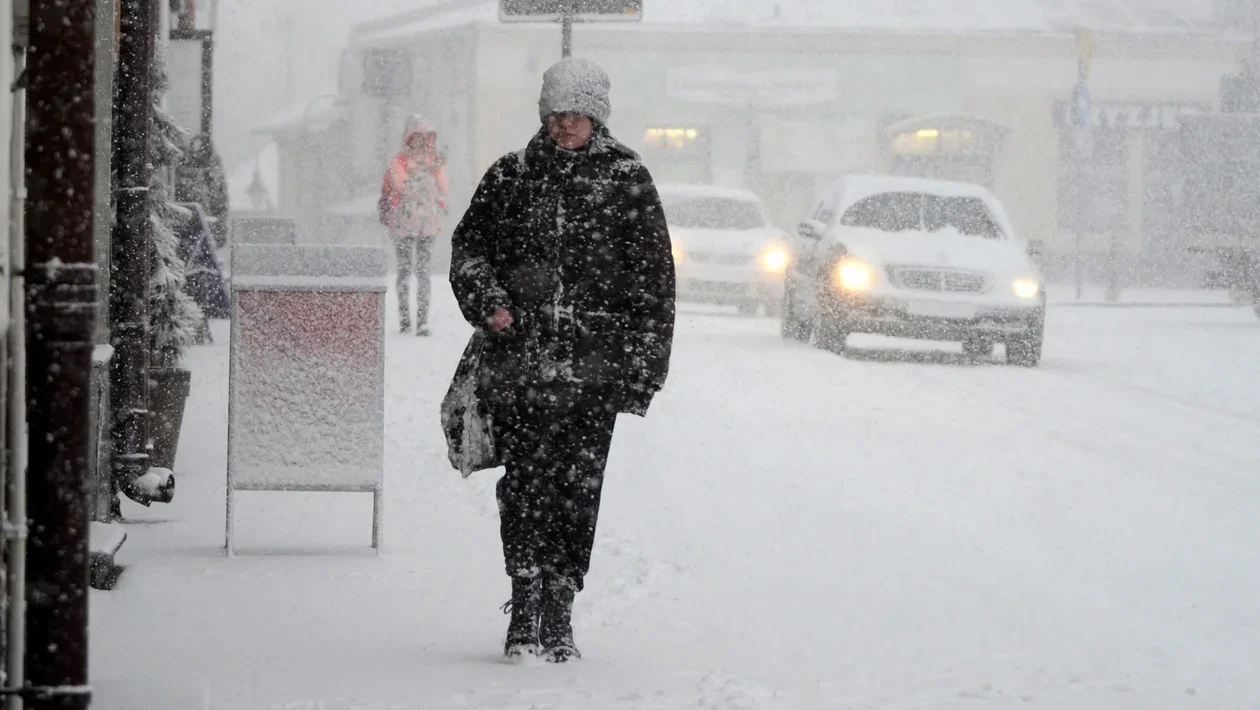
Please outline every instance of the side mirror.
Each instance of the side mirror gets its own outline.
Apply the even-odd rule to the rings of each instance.
[[[1029,257],[1036,259],[1040,258],[1043,253],[1043,242],[1040,240],[1035,240],[1028,242],[1027,253]]]
[[[826,228],[822,222],[815,220],[808,220],[798,224],[798,233],[802,238],[815,241],[820,240]]]

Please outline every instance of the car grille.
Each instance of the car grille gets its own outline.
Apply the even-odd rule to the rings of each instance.
[[[960,293],[981,293],[986,290],[987,280],[983,274],[965,271],[911,267],[888,267],[889,279],[894,285],[909,290]]]
[[[756,257],[747,255],[732,254],[689,253],[685,255],[687,259],[696,263],[722,265],[744,265],[752,263]]]

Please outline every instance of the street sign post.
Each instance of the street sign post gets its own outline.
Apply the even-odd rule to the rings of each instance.
[[[640,22],[643,16],[643,0],[500,0],[500,21],[512,23],[528,23],[559,22],[562,26],[562,55],[567,58],[572,55],[572,28],[574,22]]]

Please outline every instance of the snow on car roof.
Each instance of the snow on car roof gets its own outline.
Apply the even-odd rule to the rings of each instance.
[[[866,196],[883,192],[900,191],[917,192],[946,197],[970,197],[985,198],[992,197],[992,193],[985,187],[975,184],[936,179],[886,175],[848,175],[840,178],[833,184],[843,184],[846,194]]]
[[[760,203],[760,198],[754,193],[745,189],[735,188],[708,184],[672,183],[658,183],[657,188],[663,197],[693,198],[719,198]]]
[[[941,197],[967,197],[982,200],[1008,236],[1014,237],[1016,232],[1000,200],[989,189],[977,184],[925,178],[881,175],[848,175],[840,178],[829,185],[825,194],[840,196],[835,208],[837,213],[842,213],[858,201],[877,194],[892,192],[915,192]]]

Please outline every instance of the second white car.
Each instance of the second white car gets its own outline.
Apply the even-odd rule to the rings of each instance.
[[[736,306],[742,314],[753,315],[763,306],[768,314],[777,314],[782,298],[784,273],[788,267],[789,249],[785,232],[771,225],[761,200],[750,191],[705,185],[663,184],[658,187],[669,227],[677,270],[677,296],[680,301]]]

